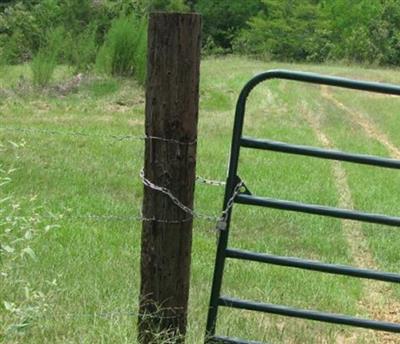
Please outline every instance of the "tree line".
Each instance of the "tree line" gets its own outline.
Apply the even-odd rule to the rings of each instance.
[[[256,0],[249,1],[233,0],[198,0],[197,9],[204,14],[206,43],[218,52],[230,52],[256,56],[266,59],[284,61],[316,62],[337,61],[383,65],[400,65],[400,1],[396,0]]]
[[[148,13],[153,10],[174,11],[185,11],[194,10],[200,12],[204,17],[203,38],[203,49],[206,54],[227,54],[232,53],[248,55],[269,60],[318,62],[339,61],[383,65],[400,65],[400,1],[396,0],[213,0],[21,0],[1,0],[0,5],[0,57],[2,62],[18,64],[30,60],[46,47],[58,50],[57,57],[58,63],[69,63],[75,65],[80,69],[89,68],[94,65],[114,23],[122,18],[131,18],[132,30],[137,31],[144,35],[142,27]],[[143,40],[135,39],[143,46]]]

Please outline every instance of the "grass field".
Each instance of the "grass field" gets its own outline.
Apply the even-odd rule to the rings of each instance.
[[[137,221],[143,188],[139,176],[143,161],[143,141],[135,137],[143,135],[144,92],[131,80],[85,78],[79,86],[69,89],[64,84],[73,77],[67,68],[58,68],[55,85],[41,94],[29,87],[29,66],[5,67],[0,74],[0,237],[2,246],[0,296],[0,339],[5,343],[136,343],[136,316],[138,300],[140,240],[141,222]],[[246,135],[300,144],[334,147],[342,150],[400,158],[400,104],[398,98],[351,91],[346,91],[273,80],[256,89],[249,100],[245,128]],[[400,232],[394,227],[351,223],[334,219],[242,206],[235,206],[230,242],[232,246],[258,251],[360,266],[399,272],[400,252]],[[396,171],[266,152],[242,150],[239,174],[253,192],[258,195],[395,215],[400,216],[400,174]],[[371,283],[355,279],[251,263],[228,262],[223,285],[224,294],[248,299],[400,322],[400,288],[381,283]],[[204,177],[221,180],[225,178],[236,97],[245,82],[259,72],[277,67],[400,84],[400,70],[353,67],[276,64],[231,57],[223,59],[209,59],[202,62],[197,174]],[[400,341],[398,336],[287,318],[221,309],[217,328],[219,334],[278,343],[395,343]],[[194,225],[194,237],[188,343],[201,343],[204,333],[216,245],[213,223],[197,220]],[[221,209],[223,188],[200,185],[196,186],[196,210],[216,216]]]

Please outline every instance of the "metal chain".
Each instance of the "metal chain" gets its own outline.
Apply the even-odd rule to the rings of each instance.
[[[222,231],[226,230],[227,226],[227,220],[229,211],[233,206],[235,197],[241,192],[241,189],[244,184],[244,182],[240,180],[238,184],[235,186],[234,191],[232,195],[229,199],[226,207],[222,212],[222,214],[217,224],[217,229],[218,231]]]
[[[187,206],[185,205],[175,196],[173,194],[170,190],[164,187],[159,186],[146,179],[144,175],[144,171],[143,168],[140,172],[140,177],[144,185],[152,189],[160,192],[166,195],[171,199],[173,203],[185,212],[192,216],[193,218],[197,217],[204,218],[208,218],[214,220],[215,220],[215,217],[213,216],[197,213]]]
[[[227,218],[229,211],[233,206],[235,197],[240,193],[240,190],[244,183],[241,181],[235,186],[234,191],[230,199],[228,200],[226,208],[222,212],[220,216],[209,215],[197,212],[185,205],[168,189],[164,187],[156,185],[147,179],[144,175],[144,170],[142,169],[140,173],[140,176],[144,185],[152,189],[160,192],[166,195],[171,199],[173,203],[185,212],[189,214],[194,218],[201,218],[206,219],[210,221],[217,221],[217,230],[225,230],[226,228]]]

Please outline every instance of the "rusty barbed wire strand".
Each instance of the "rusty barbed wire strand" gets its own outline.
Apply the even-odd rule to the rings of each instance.
[[[145,178],[143,170],[139,174],[144,185],[168,195],[174,203],[176,205],[191,216],[184,219],[176,220],[170,220],[144,217],[140,209],[139,215],[131,215],[101,214],[102,215],[94,214],[77,215],[63,214],[51,214],[44,217],[56,219],[82,219],[100,221],[145,221],[169,224],[174,224],[186,222],[196,219],[204,220],[210,222],[218,223],[217,227],[224,229],[220,224],[225,222],[227,213],[233,205],[233,201],[243,184],[239,183],[235,189],[231,199],[229,201],[226,209],[222,211],[220,216],[201,213],[193,210],[187,207],[166,188],[157,186]],[[129,135],[97,134],[74,131],[68,131],[48,129],[13,127],[0,127],[1,131],[28,133],[31,134],[44,134],[61,136],[98,138],[109,139],[120,141],[129,140],[157,140],[182,145],[192,145],[197,143],[197,140],[186,142],[173,139],[169,139],[161,137],[144,135],[145,136]],[[224,181],[216,180],[200,176],[196,176],[196,183],[212,186],[224,186],[227,184]],[[11,217],[6,217],[9,221]]]
[[[192,145],[198,142],[195,140],[188,142],[179,141],[179,140],[163,138],[163,137],[152,136],[120,135],[114,135],[110,134],[106,135],[96,134],[91,134],[83,132],[66,131],[49,129],[26,128],[4,127],[0,127],[1,131],[32,133],[55,135],[69,136],[74,137],[90,137],[110,139],[117,140],[117,141],[134,140],[144,141],[147,140],[155,140],[183,145]],[[225,181],[216,180],[200,176],[196,176],[196,183],[212,186],[224,186],[226,185]]]
[[[181,145],[192,145],[197,143],[197,139],[188,142],[172,139],[150,135],[145,135],[111,134],[96,134],[84,132],[76,131],[67,131],[52,129],[26,128],[16,127],[0,127],[0,131],[13,132],[19,132],[35,134],[44,134],[60,136],[83,137],[88,137],[108,139],[119,141],[146,140],[154,140],[159,141],[168,142]]]

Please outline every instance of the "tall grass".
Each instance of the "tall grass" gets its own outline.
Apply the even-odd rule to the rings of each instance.
[[[25,148],[20,150],[18,164],[12,148],[0,152],[2,166],[20,168],[12,174],[13,183],[0,187],[0,200],[12,192],[14,201],[7,207],[0,203],[0,228],[15,201],[29,195],[37,195],[36,205],[46,207],[39,213],[43,222],[52,214],[48,221],[61,227],[47,233],[40,227],[32,240],[19,247],[12,246],[10,238],[0,237],[1,243],[16,249],[14,253],[2,252],[7,261],[28,246],[35,252],[36,260],[25,254],[22,268],[6,263],[12,272],[4,283],[0,275],[0,342],[15,343],[136,343],[137,302],[139,298],[140,222],[130,220],[141,208],[143,186],[138,175],[143,163],[143,145],[137,142],[106,139],[111,135],[143,135],[144,93],[131,78],[95,81],[64,97],[9,97],[1,105],[0,126],[40,129],[51,131],[88,133],[88,136],[52,135],[47,132],[19,132],[0,130],[0,142],[18,142],[23,136],[27,141]],[[199,175],[224,180],[229,150],[235,102],[241,88],[250,77],[264,69],[291,68],[358,78],[394,82],[400,79],[399,71],[326,66],[269,64],[236,57],[203,60],[202,69],[197,170]],[[350,121],[349,116],[323,100],[319,88],[275,80],[257,88],[248,99],[245,134],[279,141],[319,146],[317,139],[301,115],[303,103],[314,113],[326,135],[342,150],[384,155],[379,147]],[[229,261],[224,278],[223,293],[242,298],[373,318],[361,306],[366,300],[359,280],[253,263]],[[322,260],[327,262],[353,265],[353,259],[339,220],[235,205],[230,242],[233,247],[274,254]],[[256,195],[336,206],[340,195],[335,186],[330,161],[243,149],[239,174]],[[218,323],[218,334],[276,343],[331,343],[340,342],[376,343],[370,331],[356,332],[336,326],[221,308]],[[197,220],[194,225],[189,322],[187,344],[202,344],[215,257],[215,236],[212,223]],[[355,205],[360,210],[398,214],[398,179],[390,179],[380,170],[353,170],[345,166]],[[371,96],[359,98],[352,94],[333,93],[347,106],[364,107],[373,114],[379,110],[376,120],[386,128],[391,140],[400,144],[391,115],[398,113],[397,99]],[[371,250],[380,268],[394,272],[398,266],[398,232],[383,228],[372,235],[366,227]],[[196,208],[201,212],[218,215],[224,190],[198,185],[196,189]],[[25,330],[2,337],[2,329],[27,322],[12,312],[17,308],[30,316],[24,304],[38,308]],[[46,310],[40,298],[28,302],[17,284],[20,279],[45,295]],[[0,83],[6,87],[19,76],[24,67],[8,67],[10,75],[6,80],[0,74]],[[398,302],[400,293],[388,293],[382,295],[389,302]],[[21,204],[22,215],[25,219],[32,213],[27,205]],[[371,196],[371,203],[364,203],[365,196]],[[99,219],[84,217],[91,214],[99,215]]]
[[[41,49],[33,59],[31,64],[32,78],[34,85],[42,88],[48,85],[52,78],[57,62],[55,57],[53,54],[49,54],[45,49]]]
[[[46,87],[50,82],[53,76],[54,71],[57,65],[59,55],[64,42],[64,29],[61,27],[50,31],[47,36],[48,36],[46,43],[42,46],[32,60],[31,66],[33,85],[40,87]]]
[[[143,19],[139,19],[134,16],[129,17],[122,17],[115,20],[112,25],[101,48],[97,57],[96,64],[97,70],[106,74],[116,76],[130,76],[134,75],[140,83],[144,82],[146,71],[146,46],[147,38],[146,33],[147,21]]]
[[[17,143],[13,142],[4,143],[0,142],[0,153],[13,155],[14,161],[10,164],[5,165],[0,162],[0,275],[0,342],[18,342],[22,335],[28,333],[30,328],[39,324],[39,319],[48,309],[48,293],[42,291],[43,285],[40,281],[32,282],[25,272],[34,269],[34,265],[39,259],[36,253],[36,246],[50,230],[57,226],[48,225],[40,212],[44,209],[36,204],[36,197],[29,194],[16,196],[8,186],[13,183],[12,176],[18,169],[18,162],[26,143],[24,140]]]

